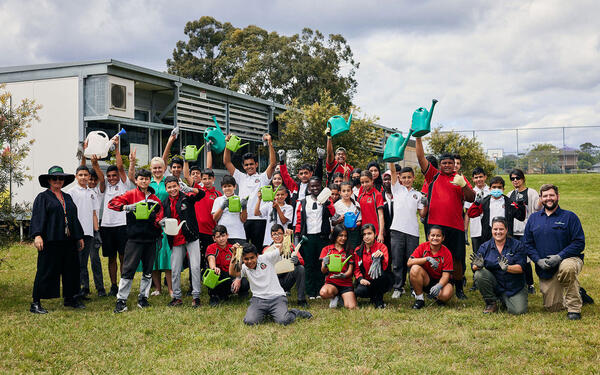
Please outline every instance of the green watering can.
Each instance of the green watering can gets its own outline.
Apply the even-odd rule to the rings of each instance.
[[[430,124],[435,105],[438,101],[433,98],[431,107],[429,112],[423,107],[419,108],[413,113],[412,120],[411,130],[413,136],[418,138],[424,136],[430,132],[431,128]]]
[[[220,284],[226,281],[231,279],[230,277],[224,278],[226,279],[219,280],[219,275],[218,275],[211,269],[206,269],[204,273],[203,274],[203,282],[205,286],[211,289],[213,289]]]
[[[241,212],[241,204],[240,197],[238,196],[232,196],[228,198],[228,206],[229,212],[235,213],[236,212]]]
[[[335,136],[343,134],[349,131],[351,123],[352,117],[352,110],[347,121],[342,116],[338,115],[330,117],[327,123],[327,127],[331,128],[331,137],[335,137]]]
[[[279,185],[274,191],[272,186],[271,185],[267,185],[260,188],[262,199],[262,201],[266,202],[270,202],[274,201],[275,196],[281,185]]]
[[[341,272],[344,266],[351,258],[352,257],[347,257],[345,261],[343,263],[342,260],[342,254],[329,254],[329,259],[330,259],[329,263],[328,268],[330,272],[338,273]]]
[[[206,142],[212,141],[211,151],[217,153],[221,153],[225,148],[226,143],[225,140],[225,136],[218,123],[215,116],[211,116],[215,124],[215,127],[211,127],[204,130],[204,138]]]
[[[138,202],[137,204],[136,202],[136,207],[134,213],[136,219],[139,220],[145,220],[149,219],[151,212],[159,205],[156,202],[152,208],[148,209],[148,203],[146,202]]]
[[[412,128],[406,138],[402,137],[402,132],[395,133],[389,136],[384,149],[383,162],[395,162],[403,160],[404,156],[405,149],[412,133]]]
[[[231,135],[230,139],[227,141],[226,146],[227,149],[233,152],[235,152],[241,148],[249,144],[250,143],[241,144],[242,139],[235,135]]]
[[[189,145],[185,147],[185,152],[184,157],[186,161],[196,161],[202,150],[205,146],[206,145],[202,145],[198,150],[196,145]]]

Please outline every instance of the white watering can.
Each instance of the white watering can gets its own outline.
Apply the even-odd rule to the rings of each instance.
[[[90,158],[95,154],[99,159],[106,158],[111,148],[114,144],[114,141],[110,139],[105,132],[101,131],[93,131],[88,134],[86,139],[87,145],[84,155],[86,158]],[[126,133],[124,128],[116,135],[119,136]]]
[[[176,236],[185,222],[185,220],[181,221],[178,226],[178,224],[177,219],[173,218],[166,218],[165,221],[164,232],[168,235],[172,236]]]

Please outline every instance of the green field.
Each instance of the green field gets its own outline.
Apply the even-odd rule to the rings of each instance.
[[[325,301],[312,302],[310,310],[315,318],[284,327],[270,323],[256,327],[246,327],[242,322],[247,302],[234,300],[218,308],[208,308],[206,293],[202,295],[203,306],[197,310],[190,308],[191,297],[186,297],[184,308],[167,308],[169,296],[150,297],[151,308],[143,311],[133,306],[139,280],[138,274],[129,302],[130,311],[119,315],[112,314],[115,299],[94,297],[83,312],[62,308],[62,300],[50,300],[43,304],[51,313],[40,317],[28,312],[35,269],[35,249],[29,245],[19,245],[11,248],[0,270],[0,353],[0,373],[179,373],[224,374],[243,373],[398,374],[403,373],[438,374],[499,373],[522,374],[600,374],[600,313],[598,304],[584,306],[581,321],[566,321],[565,312],[544,313],[539,292],[529,298],[529,314],[514,317],[502,312],[487,317],[482,314],[483,303],[478,293],[467,292],[469,299],[465,302],[454,300],[446,307],[430,306],[419,311],[410,310],[413,300],[408,295],[392,302],[386,294],[386,310],[375,310],[365,305],[357,311],[329,310]],[[597,195],[600,175],[549,175],[545,176],[528,176],[528,186],[536,188],[549,181],[559,186],[561,207],[578,213],[586,234],[585,266],[579,280],[589,293],[600,303],[600,240],[598,232],[600,221],[595,211],[600,201]]]

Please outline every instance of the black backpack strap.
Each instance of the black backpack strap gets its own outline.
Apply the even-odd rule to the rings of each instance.
[[[428,186],[428,193],[427,197],[428,207],[429,208],[431,204],[431,196],[434,182],[436,181],[440,174],[439,172],[436,174],[435,174],[431,182]],[[429,211],[428,209],[425,219],[425,223],[428,223]]]

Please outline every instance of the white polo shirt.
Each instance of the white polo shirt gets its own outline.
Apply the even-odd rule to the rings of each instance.
[[[266,172],[260,173],[256,173],[251,176],[236,169],[233,176],[238,186],[240,198],[248,197],[248,207],[255,207],[258,198],[257,194],[260,187],[269,184],[270,180],[267,176]],[[262,218],[261,217],[254,215],[254,210],[248,210],[248,219],[253,219],[257,220]]]
[[[420,202],[422,195],[421,193],[412,188],[409,190],[398,181],[396,181],[391,185],[391,189],[393,196],[393,201],[394,215],[390,229],[404,233],[412,236],[419,237],[419,223],[416,215],[417,211],[424,207]]]
[[[503,217],[505,216],[505,201],[503,196],[500,196],[500,198],[496,199],[493,197],[490,198],[490,204],[489,211],[490,209],[489,221],[489,225],[491,228],[493,218],[500,216]]]
[[[246,240],[246,235],[243,224],[240,218],[240,213],[238,212],[231,213],[227,207],[222,213],[220,218],[217,223],[218,225],[222,225],[226,227],[230,238],[242,239]],[[214,200],[212,209],[210,214],[214,214],[221,206],[227,197],[226,198],[224,195],[219,197]]]
[[[350,201],[348,206],[344,203],[342,199],[339,199],[334,205],[335,210],[337,214],[343,217],[346,213],[351,212],[358,215],[357,221],[360,221],[362,219],[361,216],[360,209],[358,204],[353,203]]]
[[[247,277],[253,297],[265,299],[272,299],[281,296],[285,296],[285,292],[281,286],[275,269],[275,264],[282,259],[278,251],[269,251],[258,256],[257,263],[255,269],[249,269],[244,263],[242,266],[241,273],[241,277]]]
[[[82,187],[78,184],[77,184],[67,191],[72,198],[77,208],[78,219],[80,222],[85,236],[93,236],[94,232],[93,225],[93,215],[94,211],[98,212],[99,206],[97,196],[92,190],[87,187]]]
[[[118,182],[114,186],[107,182],[105,187],[103,209],[101,225],[103,227],[113,227],[122,226],[126,225],[126,211],[116,211],[108,208],[109,201],[115,197],[123,194],[129,190],[127,183],[125,183],[119,178]]]
[[[321,233],[322,219],[322,214],[323,207],[311,194],[305,197],[306,203],[306,221],[307,234],[317,234]],[[301,210],[301,206],[299,201],[299,206],[298,210]]]
[[[470,230],[470,236],[474,238],[482,236],[482,227],[481,223],[482,215],[474,218],[470,218],[469,222]],[[476,194],[483,191],[483,198],[490,194],[490,188],[486,185],[481,189],[476,186],[473,187],[473,189]],[[465,202],[464,206],[467,210],[472,204],[471,202]]]
[[[262,218],[266,218],[267,224],[265,228],[265,232],[264,237],[263,246],[267,246],[271,244],[272,240],[271,233],[271,229],[274,224],[278,224],[283,225],[284,229],[288,228],[292,224],[293,210],[292,206],[288,204],[284,204],[281,208],[285,218],[289,220],[284,224],[282,223],[278,213],[275,221],[272,220],[273,205],[272,202],[268,202],[261,205],[260,210]]]

